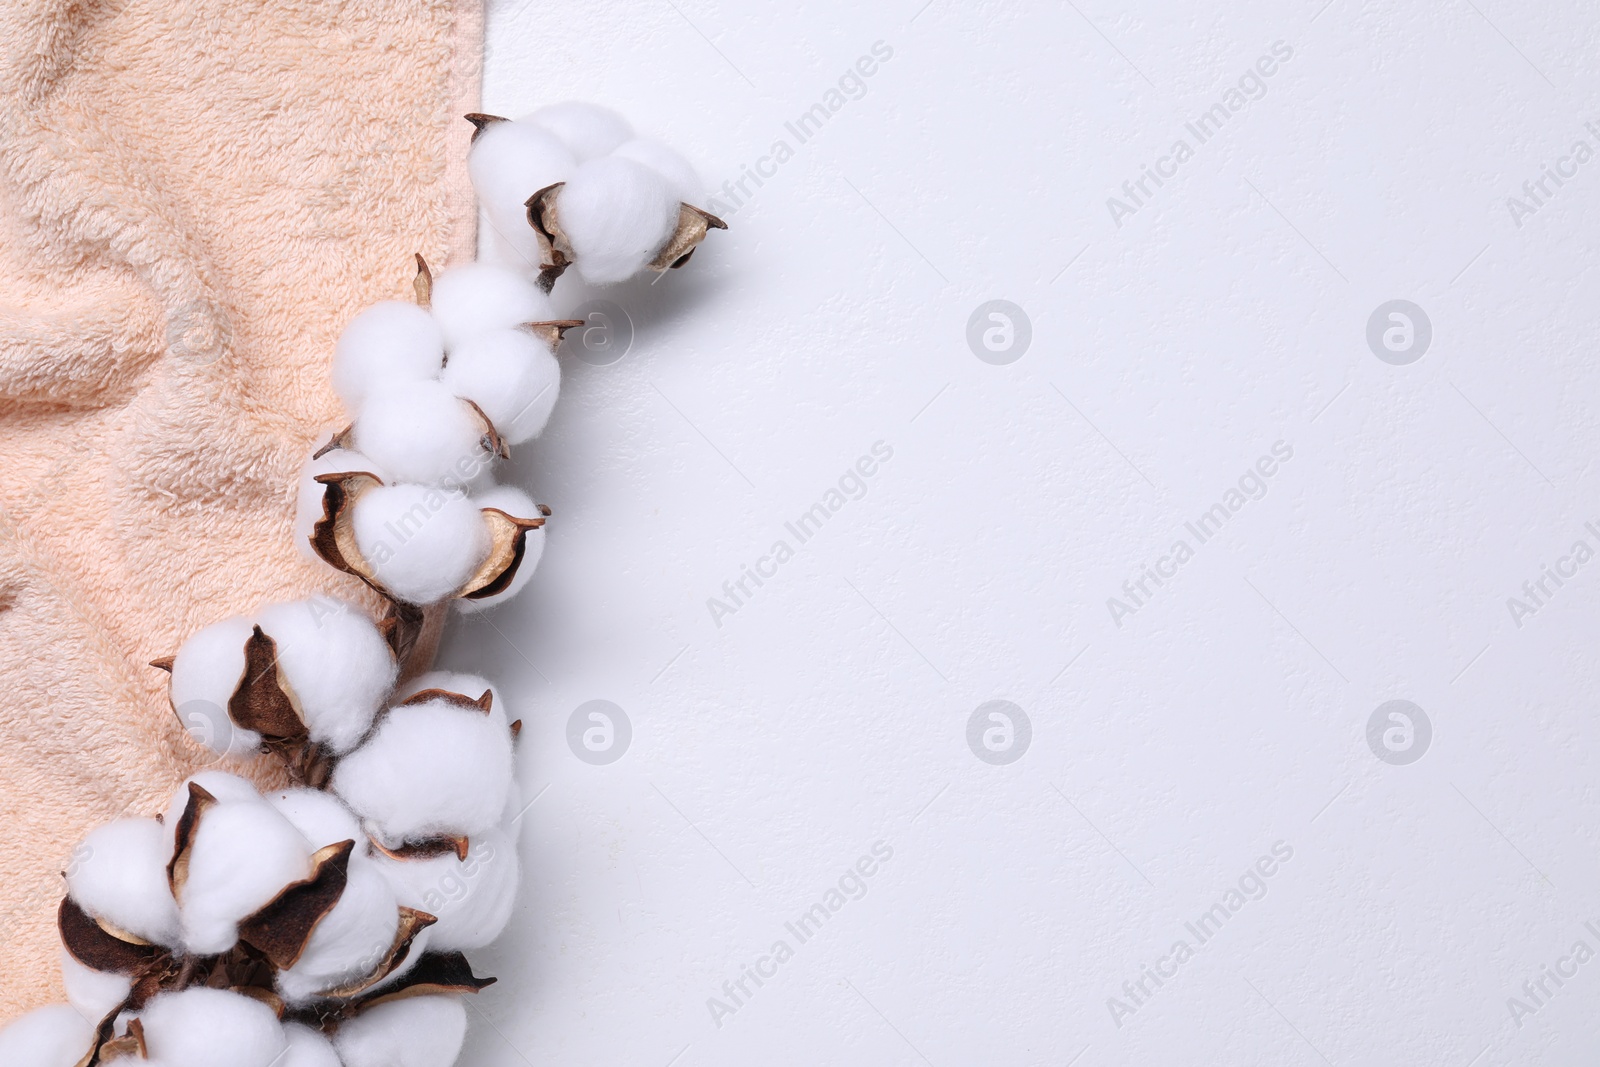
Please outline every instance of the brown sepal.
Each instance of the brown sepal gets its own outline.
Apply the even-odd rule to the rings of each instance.
[[[371,569],[362,557],[357,546],[353,523],[353,506],[361,494],[384,483],[370,472],[357,471],[318,475],[314,479],[324,486],[323,515],[314,526],[310,542],[315,553],[332,567],[356,576],[380,592],[384,592]]]
[[[482,512],[491,536],[491,551],[479,569],[456,593],[457,598],[482,599],[504,591],[514,580],[525,553],[526,532],[542,527],[546,520],[544,516],[530,519],[518,518],[496,508],[483,508]]]
[[[170,655],[157,658],[149,661],[149,665],[156,668],[171,674],[176,657]]]
[[[502,116],[475,112],[465,114],[464,118],[474,125],[474,131],[469,143],[475,142],[488,126],[501,122],[510,121]]]
[[[331,452],[337,450],[353,450],[353,424],[349,424],[332,435],[327,443],[318,448],[311,456],[312,460],[319,459]]]
[[[375,850],[392,859],[401,861],[432,858],[443,854],[454,854],[460,862],[465,860],[470,850],[470,838],[465,835],[454,836],[444,835],[404,844],[397,848],[391,849],[369,835],[369,841]]]
[[[370,974],[340,986],[322,991],[322,996],[332,998],[353,998],[363,993],[394,972],[407,958],[413,942],[420,932],[438,920],[434,915],[402,905],[399,909],[400,920],[395,939],[385,957]]]
[[[674,232],[648,267],[659,272],[682,266],[711,229],[728,229],[727,224],[720,218],[686,203],[680,203],[679,218]]]
[[[501,437],[491,421],[483,411],[481,407],[473,401],[463,398],[463,402],[470,406],[479,417],[485,428],[480,444],[486,452],[503,459],[510,459],[509,445]]]
[[[281,745],[305,742],[308,732],[294,695],[278,665],[275,641],[256,624],[244,647],[245,671],[240,683],[228,702],[228,715],[237,726],[260,733],[265,740]]]
[[[168,883],[174,898],[181,903],[182,890],[187,881],[193,843],[203,814],[218,803],[214,796],[197,783],[191,781],[188,786],[189,798],[174,830],[174,853],[167,866]]]
[[[518,739],[523,727],[523,722],[520,718],[511,722],[509,728],[514,742]]]
[[[134,976],[157,968],[169,952],[166,948],[136,939],[121,931],[114,932],[91,916],[70,898],[66,896],[59,907],[57,921],[59,937],[64,948],[76,961],[93,970]]]
[[[148,1059],[148,1051],[144,1035],[142,1021],[138,1018],[133,1018],[128,1023],[126,1032],[122,1036],[113,1038],[99,1045],[99,1063],[106,1063],[125,1058]]]
[[[277,969],[286,970],[298,961],[317,926],[338,902],[346,887],[349,861],[354,845],[353,839],[320,848],[311,858],[312,870],[308,878],[286,886],[272,901],[239,923],[239,939],[257,950]]]
[[[567,331],[586,325],[586,320],[553,320],[524,323],[520,328],[534,335],[552,350],[556,349],[564,338]]]
[[[443,701],[451,706],[479,710],[487,714],[492,710],[493,690],[487,690],[478,698],[474,699],[462,694],[438,688],[430,688],[417,691],[395,706],[403,707],[426,703],[437,700]]]
[[[362,1000],[356,1007],[357,1013],[381,1003],[417,996],[427,995],[475,993],[497,981],[494,977],[480,978],[474,975],[466,957],[461,952],[430,952],[424,954],[412,968],[394,984]]]
[[[555,282],[572,262],[573,250],[558,221],[556,207],[556,193],[564,186],[565,182],[558,182],[537,191],[525,203],[528,221],[540,238],[549,261],[541,265],[537,283],[544,292],[549,293]]]
[[[417,272],[413,280],[413,288],[416,302],[421,308],[426,309],[430,308],[433,282],[432,273],[423,255],[419,251],[415,256]]]

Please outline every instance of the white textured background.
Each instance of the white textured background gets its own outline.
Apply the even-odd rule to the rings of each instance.
[[[733,211],[685,270],[607,294],[633,321],[632,350],[609,367],[571,357],[552,429],[516,458],[516,478],[554,508],[548,552],[529,592],[503,612],[455,627],[446,660],[498,674],[524,718],[526,888],[510,933],[475,962],[501,981],[473,1001],[472,1067],[567,1065],[1570,1065],[1593,1063],[1599,1048],[1600,858],[1595,639],[1600,633],[1600,561],[1590,561],[1517,625],[1507,601],[1599,528],[1595,269],[1600,159],[1559,165],[1595,119],[1600,13],[1574,0],[927,3],[513,0],[491,8],[485,109],[513,115],[565,97],[607,102],[684,149],[717,187],[786,141],[794,155]],[[968,316],[991,298],[1025,309],[1033,341],[1009,366],[981,362],[965,340]],[[1393,298],[1420,305],[1434,334],[1420,361],[1392,366],[1368,348],[1367,319]],[[600,698],[624,709],[634,737],[615,763],[582,763],[565,739],[573,709]],[[968,748],[968,717],[987,700],[1014,701],[1033,725],[1021,759],[991,766]],[[1368,746],[1368,717],[1395,698],[1422,707],[1434,732],[1421,760],[1388,764]],[[803,547],[785,529],[879,441],[893,454]],[[803,945],[786,928],[879,841],[893,856]],[[1280,441],[1293,454],[1206,544],[1185,530]],[[1206,144],[1186,129],[1278,43],[1293,53]],[[1203,946],[1187,928],[1280,841],[1292,854]],[[878,43],[893,53],[804,145],[787,128]],[[782,538],[796,554],[718,626],[706,602]],[[1194,155],[1118,227],[1106,201],[1183,138]],[[1118,626],[1106,602],[1182,539],[1195,555]],[[1137,1004],[1122,990],[1182,939],[1194,953]],[[794,953],[735,1004],[722,990],[782,939]],[[1519,220],[1506,202],[1556,164],[1575,174]],[[555,291],[569,309],[590,295],[570,276]]]

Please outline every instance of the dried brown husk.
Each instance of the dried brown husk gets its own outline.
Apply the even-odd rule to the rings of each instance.
[[[311,858],[312,873],[304,880],[287,885],[272,901],[239,923],[239,940],[251,946],[279,970],[289,969],[298,961],[317,926],[338,903],[346,887],[349,862],[354,846],[353,839],[320,848]]]
[[[374,850],[392,859],[401,861],[430,859],[440,855],[453,854],[459,860],[464,861],[470,850],[470,838],[466,835],[440,835],[413,842],[407,842],[392,849],[369,835],[369,841]]]
[[[585,325],[587,320],[553,320],[547,321],[532,322],[521,324],[520,328],[532,334],[553,351],[558,347],[568,331]]]
[[[410,970],[393,984],[362,999],[355,1007],[356,1014],[379,1004],[418,996],[475,993],[498,981],[493,977],[476,977],[466,957],[461,952],[430,952],[424,954]]]
[[[314,525],[310,543],[315,553],[334,568],[357,577],[379,592],[388,595],[359,551],[354,530],[353,514],[355,504],[364,493],[383,485],[382,481],[371,472],[353,471],[316,475],[315,480],[324,486],[323,515]]]
[[[549,293],[555,282],[573,261],[573,249],[560,225],[556,208],[557,195],[565,183],[558,182],[538,190],[525,202],[528,222],[539,237],[544,260],[541,265],[537,283],[544,292]]]
[[[187,882],[194,841],[204,814],[218,803],[214,795],[195,782],[190,782],[188,786],[189,798],[174,830],[174,853],[167,866],[168,883],[174,899],[181,904],[183,889]]]
[[[526,535],[529,531],[540,528],[546,523],[546,514],[535,518],[520,518],[496,508],[483,508],[482,512],[491,537],[491,551],[477,571],[456,593],[457,597],[468,599],[482,599],[503,592],[515,578],[526,551]]]
[[[58,909],[57,924],[60,941],[70,956],[79,963],[93,970],[131,976],[142,975],[160,967],[172,957],[170,951],[97,920],[67,896]]]
[[[473,124],[474,128],[470,143],[474,143],[489,126],[497,123],[509,121],[506,117],[495,115],[475,112],[464,115],[465,119]]]
[[[415,256],[417,272],[413,280],[413,287],[416,303],[423,309],[430,309],[433,284],[432,272],[423,255],[419,251]]]
[[[451,706],[481,711],[487,714],[492,710],[493,690],[487,689],[476,699],[461,694],[440,688],[428,688],[413,693],[396,706],[403,707],[438,701],[442,701]]]
[[[673,233],[654,259],[648,265],[649,269],[660,272],[681,267],[686,263],[711,229],[728,229],[727,224],[720,218],[686,203],[680,203],[678,220]]]

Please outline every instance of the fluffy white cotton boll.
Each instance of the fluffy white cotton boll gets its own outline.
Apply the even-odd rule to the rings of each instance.
[[[387,879],[371,863],[350,865],[346,887],[335,907],[317,924],[297,963],[278,974],[278,989],[290,1004],[301,1004],[313,999],[318,993],[371,973],[392,946],[399,926],[396,896]]]
[[[475,263],[451,268],[436,278],[432,292],[432,313],[443,332],[447,351],[451,352],[466,339],[480,332],[510,328],[522,323],[554,320],[549,298],[520,272],[487,264]]]
[[[629,159],[642,164],[666,179],[680,201],[698,205],[705,197],[706,189],[702,179],[686,158],[662,142],[649,138],[637,138],[621,145],[611,154],[615,157]]]
[[[417,996],[378,1004],[341,1025],[333,1041],[344,1067],[451,1067],[459,1054],[464,1039],[467,1021],[466,1010],[457,997]]]
[[[520,871],[512,837],[497,827],[471,838],[469,853],[463,862],[451,852],[422,859],[396,859],[377,853],[371,862],[389,881],[400,904],[434,914],[439,921],[427,929],[429,951],[469,950],[487,945],[497,937],[507,923],[515,903]]]
[[[369,457],[350,449],[335,449],[318,458],[309,458],[301,470],[297,486],[296,513],[293,537],[297,549],[305,559],[314,561],[318,559],[310,544],[315,525],[323,516],[325,486],[315,480],[317,475],[359,471],[370,473],[384,481],[388,480],[387,474]]]
[[[265,803],[253,784],[240,776],[221,771],[206,770],[187,777],[175,790],[162,817],[163,844],[168,860],[173,852],[176,828],[190,800],[189,785],[195,782],[219,801],[237,803]]]
[[[544,107],[525,117],[522,121],[549,131],[561,140],[580,163],[606,155],[633,137],[633,129],[620,114],[608,108],[586,102],[568,101]]]
[[[283,1026],[287,1047],[284,1055],[273,1067],[343,1067],[331,1041],[319,1032],[299,1023],[288,1023]]]
[[[502,241],[515,266],[527,271],[541,266],[542,253],[536,233],[527,221],[525,202],[537,191],[566,179],[578,163],[572,153],[553,133],[526,122],[507,121],[488,124],[471,144],[468,156],[469,175],[492,232]]]
[[[266,607],[257,614],[256,621],[275,642],[278,666],[297,699],[311,739],[342,755],[362,738],[393,684],[398,667],[390,646],[374,623],[351,606],[329,597],[317,597]]]
[[[236,943],[238,922],[271,901],[288,884],[309,877],[311,846],[293,825],[266,802],[223,802],[206,810],[192,843],[186,883],[179,894],[180,916],[184,943],[191,953],[202,955],[221,953]]]
[[[94,1037],[94,1027],[70,1005],[58,1004],[38,1009],[17,1019],[0,1032],[0,1063],[10,1067],[73,1067],[89,1049]]]
[[[150,1059],[165,1067],[278,1067],[289,1042],[273,1010],[260,1001],[229,991],[202,987],[194,987],[177,992],[162,993],[151,1000],[140,1014]]]
[[[513,754],[510,733],[503,719],[434,699],[425,703],[391,708],[370,739],[338,763],[332,778],[333,789],[370,824],[386,846],[442,835],[476,835],[492,828],[499,819],[512,779]]]
[[[349,412],[357,411],[366,397],[374,388],[387,384],[430,379],[437,375],[443,363],[444,347],[443,337],[438,325],[428,311],[413,304],[397,301],[385,301],[366,309],[348,323],[338,340],[333,361],[333,384]]]
[[[501,604],[517,596],[531,579],[542,556],[546,541],[545,527],[525,532],[524,538],[524,555],[510,584],[503,591],[487,597],[457,600],[460,611],[470,614]],[[533,518],[539,514],[537,504],[523,491],[513,486],[499,485],[473,495],[473,503],[480,508],[494,508],[520,518]]]
[[[576,267],[586,282],[606,286],[622,281],[641,271],[665,244],[675,228],[679,213],[679,201],[667,179],[639,162],[608,156],[581,165],[561,190],[556,200],[558,220],[573,248]]]
[[[526,330],[506,329],[478,334],[452,349],[450,360],[441,380],[455,395],[477,404],[508,444],[519,444],[535,436],[544,429],[559,393],[560,363],[544,342]]]
[[[379,581],[398,598],[414,604],[429,604],[451,594],[470,578],[488,556],[491,540],[479,509],[465,494],[452,490],[409,485],[374,488],[362,494],[355,505],[353,519],[357,546],[364,559],[372,566]]]
[[[86,1021],[97,1024],[112,1010],[122,1004],[132,989],[132,977],[125,975],[95,970],[80,963],[63,948],[59,950],[60,969],[68,1002]]]
[[[467,485],[492,463],[493,455],[485,446],[486,431],[482,418],[440,381],[400,383],[374,390],[353,422],[353,441],[359,451],[375,460],[396,481],[406,483]]]
[[[301,833],[313,850],[346,840],[354,840],[358,845],[350,858],[353,865],[364,860],[365,837],[354,814],[335,796],[324,790],[308,788],[293,788],[268,794],[266,801]]]
[[[162,825],[152,818],[126,818],[94,828],[74,850],[66,871],[67,893],[87,913],[145,940],[170,946],[179,944],[178,909],[169,889],[166,872],[170,843]]]
[[[244,647],[252,632],[250,621],[236,616],[208,626],[190,636],[179,649],[173,663],[170,682],[170,699],[179,719],[195,739],[211,750],[227,756],[242,756],[256,751],[262,739],[258,733],[233,725],[226,711],[229,700],[242,678],[245,670]]]

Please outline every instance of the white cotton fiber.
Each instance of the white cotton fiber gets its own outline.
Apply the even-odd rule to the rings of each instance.
[[[202,955],[224,952],[237,941],[237,923],[270,902],[286,885],[309,877],[311,846],[292,824],[266,802],[223,802],[205,811],[191,846],[187,881],[179,895],[180,916],[184,943],[191,953]]]
[[[489,535],[477,506],[461,492],[410,485],[374,488],[362,494],[355,505],[353,518],[357,546],[364,559],[373,567],[379,581],[397,598],[415,604],[428,604],[454,593],[486,559],[490,548]]]
[[[605,157],[581,164],[561,190],[556,201],[557,220],[573,247],[575,265],[586,282],[600,286],[621,282],[642,270],[665,244],[676,227],[680,202],[666,179],[643,164],[628,159]]]
[[[150,1000],[140,1015],[150,1059],[165,1067],[280,1067],[288,1041],[273,1009],[259,1001],[230,991],[194,986],[183,991],[163,993]]]
[[[57,1004],[41,1008],[22,1016],[0,1031],[0,1063],[10,1067],[74,1067],[90,1048],[94,1038],[94,1027],[69,1005]]]
[[[389,645],[375,625],[365,616],[349,605],[329,597],[317,597],[266,607],[257,614],[256,621],[276,643],[279,668],[296,697],[312,740],[325,744],[337,755],[349,750],[363,736],[394,682],[398,667]]]
[[[292,967],[278,974],[278,989],[290,1004],[301,1004],[314,999],[318,993],[370,974],[385,958],[394,941],[400,923],[395,894],[388,881],[370,862],[351,863],[345,889],[335,907],[317,924],[300,958]]]
[[[258,733],[235,726],[227,714],[227,704],[243,677],[245,668],[244,647],[252,632],[250,621],[236,616],[208,626],[190,636],[179,649],[173,664],[170,682],[170,699],[179,719],[195,739],[212,750],[224,755],[240,756],[256,751],[262,739]]]
[[[121,1005],[132,989],[132,976],[95,970],[80,963],[63,948],[58,951],[61,975],[69,1004],[87,1021],[97,1024],[111,1011]]]
[[[385,301],[366,309],[349,322],[338,339],[333,362],[333,381],[335,389],[349,412],[356,412],[370,391],[382,385],[434,378],[442,366],[444,350],[442,332],[429,312],[413,304],[397,301]]]
[[[432,313],[444,334],[447,353],[476,333],[513,327],[520,323],[553,320],[549,298],[518,271],[481,263],[453,267],[437,277],[433,290]]]
[[[178,908],[170,893],[165,869],[169,856],[169,840],[161,824],[150,818],[126,818],[107,823],[92,830],[74,851],[66,871],[68,895],[90,915],[145,940],[169,946],[179,944]]]
[[[332,779],[333,789],[373,828],[386,846],[442,835],[477,835],[496,825],[512,781],[512,743],[504,721],[473,708],[461,708],[439,699],[424,704],[391,708],[370,739],[338,763]]]
[[[296,514],[293,537],[297,549],[304,558],[315,561],[319,559],[309,544],[315,524],[322,519],[324,511],[323,504],[326,487],[315,480],[316,475],[361,471],[372,474],[382,481],[388,481],[386,473],[371,459],[354,450],[335,449],[318,458],[308,460],[301,470],[297,486]]]
[[[398,704],[424,690],[435,689],[457,694],[476,700],[487,690],[491,696],[489,717],[501,723],[506,723],[507,706],[498,687],[482,676],[474,674],[441,670],[434,670],[423,673],[397,689],[394,698],[394,703]]]
[[[580,162],[606,155],[633,137],[632,128],[624,118],[613,110],[590,103],[571,101],[546,106],[525,117],[522,121],[549,131],[561,140]]]
[[[457,997],[417,996],[377,1004],[341,1025],[333,1041],[344,1067],[451,1067],[459,1054],[466,1030],[466,1010]]]
[[[554,134],[526,122],[504,121],[487,125],[471,144],[468,156],[469,175],[490,228],[509,252],[516,267],[524,270],[537,269],[544,259],[538,236],[527,220],[526,201],[539,190],[565,180],[577,164],[575,157]]]
[[[394,859],[377,853],[371,862],[389,882],[400,904],[434,914],[439,921],[427,929],[429,951],[469,950],[487,945],[499,935],[511,915],[519,882],[519,863],[512,838],[502,829],[494,828],[471,838],[468,856],[464,862],[451,853],[416,859]]]
[[[528,331],[514,328],[481,333],[454,347],[441,381],[457,396],[476,403],[508,444],[519,444],[534,437],[545,427],[559,393],[560,365],[547,345]]]
[[[545,546],[546,535],[544,526],[527,532],[524,536],[524,554],[513,580],[505,590],[488,597],[457,600],[460,610],[470,614],[505,602],[516,596],[529,582],[536,569]],[[473,502],[479,508],[494,508],[518,518],[533,518],[540,515],[536,504],[524,491],[512,486],[499,485],[474,495]]]
[[[319,1032],[301,1023],[287,1023],[282,1026],[288,1046],[283,1057],[272,1067],[343,1067],[331,1041]]]
[[[374,390],[353,422],[353,441],[358,450],[370,457],[397,482],[461,486],[469,483],[492,464],[494,457],[485,440],[487,429],[481,417],[439,381],[401,383]]]
[[[637,138],[620,145],[611,155],[640,163],[665,178],[680,201],[692,204],[700,204],[706,195],[706,188],[700,176],[686,158],[662,142],[648,138]]]
[[[266,801],[298,830],[314,851],[347,840],[355,841],[357,846],[351,857],[352,863],[363,862],[365,853],[365,837],[354,814],[335,796],[324,790],[308,788],[292,788],[271,793],[266,796]]]

